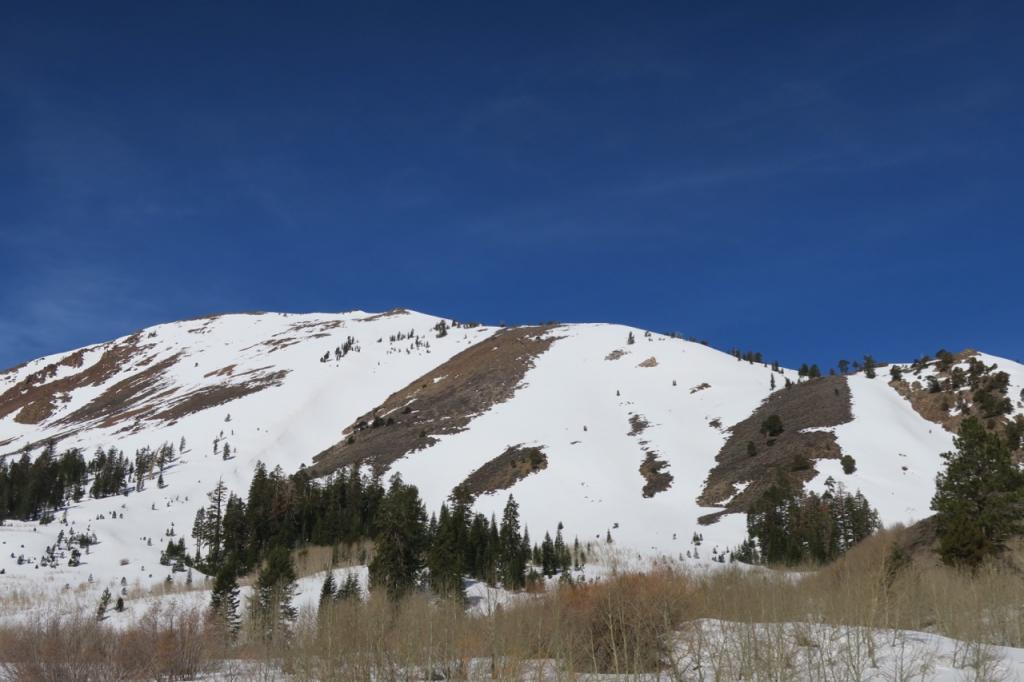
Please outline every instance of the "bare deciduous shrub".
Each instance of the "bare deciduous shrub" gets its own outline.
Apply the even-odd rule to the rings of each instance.
[[[35,621],[18,628],[0,632],[0,679],[24,682],[84,682],[96,680],[192,680],[210,667],[201,613],[193,612],[154,611],[146,615],[137,627],[119,631],[88,617],[53,617],[44,621]]]
[[[0,633],[0,679],[25,680],[190,679],[217,664],[219,679],[319,681],[440,679],[569,681],[578,679],[763,680],[826,682],[873,679],[907,682],[931,679],[937,656],[966,680],[1000,680],[1007,674],[998,646],[1024,646],[1024,606],[1020,602],[1020,573],[1004,564],[986,566],[972,574],[955,571],[925,557],[910,561],[893,551],[904,531],[891,530],[871,538],[825,569],[800,572],[733,566],[687,573],[664,561],[643,570],[619,562],[601,582],[556,587],[545,593],[525,594],[481,612],[419,591],[395,603],[375,594],[364,600],[334,600],[318,613],[306,609],[289,632],[269,642],[244,630],[236,642],[206,627],[202,613],[153,610],[131,627],[119,632],[89,617],[42,620]],[[331,560],[327,555],[310,553],[309,562]],[[951,643],[936,638],[937,633],[954,639]]]

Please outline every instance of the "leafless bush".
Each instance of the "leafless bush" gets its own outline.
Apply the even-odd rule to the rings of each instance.
[[[202,613],[155,609],[121,632],[91,617],[42,619],[0,633],[0,680],[57,681],[141,679],[188,680],[217,664],[222,680],[273,680],[285,675],[294,681],[453,679],[556,681],[599,678],[717,681],[739,679],[833,682],[884,678],[896,682],[924,681],[933,675],[938,640],[913,631],[943,634],[956,641],[943,649],[943,661],[957,668],[964,680],[999,680],[1006,674],[997,646],[1024,646],[1024,609],[1020,602],[1020,576],[1010,566],[992,565],[973,573],[961,573],[925,559],[906,562],[892,552],[899,530],[874,537],[828,568],[799,574],[735,566],[688,574],[663,562],[640,570],[622,568],[600,582],[556,588],[541,594],[526,595],[482,614],[466,610],[463,604],[417,593],[395,603],[373,594],[368,600],[334,600],[318,612],[306,609],[292,629],[270,642],[244,629],[238,639],[222,636],[205,624]],[[308,553],[309,568],[339,556]]]
[[[97,680],[133,680],[144,679],[164,681],[192,679],[209,668],[202,618],[195,612],[178,613],[168,611],[148,613],[138,626],[120,632],[92,618],[79,616],[50,618],[44,621],[35,621],[18,628],[0,632],[0,679],[22,682],[91,682]]]

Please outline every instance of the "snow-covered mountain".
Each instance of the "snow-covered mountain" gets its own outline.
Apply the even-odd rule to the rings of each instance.
[[[526,526],[542,533],[562,521],[569,537],[603,540],[609,531],[617,544],[643,554],[684,555],[695,532],[702,533],[701,558],[739,544],[745,533],[743,506],[767,480],[765,473],[800,460],[809,464],[792,474],[812,489],[822,489],[828,476],[864,493],[888,524],[926,517],[942,452],[951,448],[953,435],[915,398],[938,368],[923,362],[897,386],[883,368],[873,380],[862,373],[805,381],[795,371],[737,358],[698,343],[610,323],[503,328],[460,323],[406,310],[383,313],[225,315],[160,325],[114,341],[39,359],[0,374],[0,456],[37,457],[47,442],[56,441],[57,450],[117,447],[128,455],[169,442],[180,456],[163,474],[163,488],[150,478],[141,490],[99,499],[86,496],[49,524],[9,520],[0,529],[0,591],[121,582],[144,587],[165,581],[169,570],[157,562],[169,536],[189,536],[194,515],[218,480],[244,495],[257,460],[291,473],[305,466],[318,476],[355,463],[416,483],[429,509],[436,509],[459,483],[472,488],[479,511],[499,514],[509,494],[516,496]],[[71,530],[96,534],[98,541],[80,566],[38,567],[46,549]],[[980,354],[964,353],[954,359],[958,367],[973,358],[1008,373],[1013,414],[1023,414],[1024,365]],[[782,415],[787,431],[766,449],[754,434],[767,413]],[[839,456],[853,456],[857,470],[845,474]],[[944,417],[970,406],[950,405]]]

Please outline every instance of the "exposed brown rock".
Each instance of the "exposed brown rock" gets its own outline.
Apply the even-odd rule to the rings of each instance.
[[[68,393],[85,386],[93,386],[101,384],[120,371],[149,347],[141,343],[138,333],[118,342],[109,344],[97,362],[80,372],[58,379],[46,381],[56,375],[58,366],[82,367],[85,349],[67,356],[58,363],[53,363],[32,374],[0,395],[0,418],[16,413],[15,419],[22,423],[36,424],[52,415],[56,405],[57,396]]]
[[[807,431],[803,430],[836,426],[852,420],[850,391],[845,376],[831,376],[809,380],[772,393],[749,417],[730,428],[730,437],[716,457],[716,464],[710,473],[698,501],[701,506],[725,506],[725,510],[702,518],[701,523],[711,523],[724,513],[745,512],[772,483],[782,478],[799,488],[817,474],[812,463],[820,459],[839,459],[843,454],[831,431]],[[762,432],[762,425],[772,414],[781,417],[784,431],[773,438]],[[747,443],[753,443],[757,455],[750,456]],[[737,494],[739,483],[749,483],[742,493]]]
[[[639,467],[639,471],[646,481],[642,489],[642,497],[647,498],[652,497],[659,492],[663,492],[669,488],[675,477],[667,471],[668,462],[660,458],[660,454],[649,446],[649,441],[640,440],[639,444],[645,456]],[[641,435],[651,424],[640,414],[634,414],[629,417],[630,430],[627,434],[634,437]]]
[[[900,381],[891,379],[889,383],[906,400],[921,417],[936,424],[953,433],[957,433],[963,420],[971,416],[979,418],[990,429],[1002,434],[1011,422],[1011,416],[1005,414],[996,416],[986,415],[974,399],[978,390],[1009,398],[1012,403],[1013,397],[990,388],[1000,372],[996,366],[988,366],[974,359],[979,354],[970,348],[952,356],[952,363],[944,364],[936,360],[918,361],[909,367],[904,367]],[[956,368],[965,361],[985,370],[973,378],[968,373]],[[921,374],[926,369],[937,378],[934,384]],[[954,380],[954,373],[960,374]]]
[[[144,405],[158,393],[163,386],[162,379],[165,371],[175,364],[180,357],[179,353],[152,364],[142,371],[133,374],[111,385],[99,396],[77,410],[61,418],[58,424],[70,426],[98,420],[100,426],[110,426],[122,421],[140,416],[136,410]]]
[[[359,321],[372,321],[388,317],[407,315],[410,312],[405,308],[394,308],[392,309],[381,313],[373,314]]]
[[[508,489],[531,474],[547,468],[548,460],[542,447],[525,447],[522,444],[508,447],[504,452],[492,459],[470,474],[462,484],[473,497]]]
[[[646,456],[640,467],[640,472],[646,482],[642,489],[642,497],[649,498],[668,489],[675,478],[667,471],[668,463],[657,457],[657,453],[652,450],[645,449]]]
[[[658,366],[658,361],[653,355],[638,364],[638,367],[645,368],[652,368]]]
[[[50,417],[56,408],[52,396],[47,397],[43,397],[24,406],[14,417],[14,421],[23,424],[37,424]]]
[[[204,378],[209,378],[217,376],[232,376],[237,365],[231,364],[221,368],[204,374]]]
[[[547,334],[553,327],[544,325],[504,329],[464,350],[430,372],[390,396],[379,406],[345,429],[340,442],[316,455],[312,467],[313,475],[325,475],[341,467],[361,463],[372,465],[379,472],[408,453],[434,445],[437,436],[462,431],[476,416],[509,399],[520,385],[536,357],[545,352],[557,338]]]
[[[338,319],[332,320],[321,320],[300,322],[292,323],[289,328],[293,332],[311,331],[315,331],[314,337],[319,337],[326,336],[329,331],[344,326],[344,320]]]
[[[631,428],[627,435],[636,436],[641,434],[650,426],[649,422],[641,415],[635,414],[630,416],[629,421]]]
[[[251,378],[241,382],[221,384],[199,388],[181,397],[175,397],[167,407],[151,413],[145,418],[156,420],[173,421],[194,413],[230,402],[273,386],[280,386],[290,370],[263,371],[251,370],[237,375],[242,376],[249,375]]]
[[[302,339],[294,337],[282,337],[280,338],[270,338],[242,349],[243,352],[260,346],[270,348],[268,352],[272,352],[283,349],[296,344],[301,343]]]
[[[250,370],[234,377],[233,381],[201,388],[182,396],[174,397],[175,387],[168,384],[165,373],[183,357],[180,353],[161,359],[151,351],[153,346],[144,342],[139,332],[120,341],[76,351],[30,375],[0,395],[0,418],[15,413],[14,419],[20,423],[37,424],[54,416],[58,404],[79,388],[103,385],[120,373],[125,377],[107,386],[101,394],[70,414],[64,415],[52,425],[64,427],[61,437],[72,434],[86,423],[102,427],[129,424],[128,428],[139,428],[142,420],[173,420],[190,413],[236,399],[280,383],[286,372],[266,369]],[[84,370],[55,379],[59,367],[83,368],[86,351],[104,349],[98,360]],[[205,375],[230,377],[234,374],[235,366],[230,365]]]

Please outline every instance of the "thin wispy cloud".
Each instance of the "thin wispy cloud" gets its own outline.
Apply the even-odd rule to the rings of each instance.
[[[0,319],[0,366],[10,366],[39,356],[109,339],[112,334],[129,332],[141,326],[140,321],[154,318],[157,309],[141,296],[144,290],[138,282],[129,281],[105,269],[86,266],[46,267],[35,270],[32,277],[8,284],[0,298],[4,314]]]

